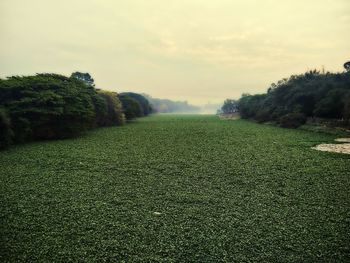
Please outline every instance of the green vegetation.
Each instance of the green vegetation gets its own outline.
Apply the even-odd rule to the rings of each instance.
[[[103,99],[101,100],[106,102],[106,106],[105,110],[102,111],[102,113],[99,118],[97,124],[99,126],[111,126],[120,125],[124,124],[125,120],[125,116],[124,116],[122,104],[116,92],[112,92],[100,90],[98,90],[98,95]]]
[[[227,98],[224,102],[223,106],[221,108],[220,112],[224,114],[228,114],[235,113],[238,111],[238,104],[236,100],[228,99]]]
[[[0,149],[6,148],[7,147],[12,143],[13,135],[13,130],[12,132],[10,121],[5,111],[0,109]]]
[[[125,121],[124,110],[128,118],[140,117],[149,114],[151,108],[148,101],[141,95],[134,93],[130,93],[138,109],[134,109],[135,104],[126,105],[127,109],[123,109],[122,104],[117,93],[95,89],[94,81],[89,73],[74,72],[69,78],[58,74],[38,74],[35,76],[27,76],[23,77],[17,76],[10,77],[6,79],[0,79],[0,149],[6,148],[13,143],[19,143],[44,139],[58,139],[76,137],[89,130],[96,127],[122,125]]]
[[[132,124],[115,128],[97,129],[80,138],[18,145],[0,153],[1,203],[1,227],[2,249],[0,256],[2,262],[16,261],[39,262],[191,262],[350,262],[350,217],[349,180],[350,160],[348,155],[314,151],[310,147],[322,142],[333,142],[335,136],[298,130],[291,130],[239,120],[235,121],[220,121],[216,116],[168,116],[160,115],[137,120]]]
[[[150,114],[153,110],[151,105],[149,101],[142,95],[137,93],[129,92],[122,92],[121,95],[130,97],[138,102],[141,108],[141,116],[146,116]]]
[[[254,119],[259,122],[265,122],[270,121],[278,123],[285,127],[298,127],[304,123],[305,118],[310,118],[333,119],[338,120],[336,125],[346,127],[350,127],[350,72],[336,73],[322,73],[315,70],[301,75],[296,75],[280,81],[276,84],[272,84],[267,93],[255,95],[243,94],[238,103],[238,107],[242,118]],[[290,124],[285,122],[291,120]],[[295,118],[298,114],[299,118]]]
[[[125,116],[127,120],[131,120],[136,118],[138,117],[142,117],[143,115],[141,106],[139,102],[135,99],[129,96],[124,94],[120,94],[119,97],[123,107]]]
[[[76,79],[54,74],[39,74],[35,76],[21,77],[11,77],[5,80],[0,80],[0,105],[9,117],[14,135],[14,142],[23,142],[38,139],[45,139],[66,138],[78,135],[92,128],[95,120],[95,114],[94,99],[97,95],[93,87],[87,86],[82,82]]]

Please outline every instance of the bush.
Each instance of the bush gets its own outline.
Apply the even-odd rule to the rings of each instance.
[[[280,121],[280,126],[286,128],[297,128],[302,125],[306,123],[306,118],[304,114],[300,113],[290,113],[281,117],[279,123]]]
[[[0,109],[0,149],[3,149],[7,147],[12,143],[13,135],[13,130],[12,132],[10,121],[4,110]]]
[[[131,97],[123,94],[122,93],[119,97],[120,100],[123,106],[125,116],[127,120],[131,120],[135,118],[143,116],[141,106],[139,102]]]

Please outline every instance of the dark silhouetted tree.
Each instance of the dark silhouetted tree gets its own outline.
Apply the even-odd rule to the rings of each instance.
[[[344,66],[344,68],[347,69],[345,70],[349,72],[350,70],[350,61],[349,61],[345,63]]]

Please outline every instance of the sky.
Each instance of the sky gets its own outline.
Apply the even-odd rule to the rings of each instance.
[[[97,88],[119,92],[130,91],[150,94],[154,97],[184,100],[194,104],[220,103],[226,98],[238,99],[242,93],[264,93],[270,84],[290,75],[301,73],[314,68],[332,71],[342,71],[344,62],[350,60],[350,0],[59,0],[0,0],[0,78],[15,75],[28,75],[45,72],[69,75],[75,71],[88,72],[94,77]]]

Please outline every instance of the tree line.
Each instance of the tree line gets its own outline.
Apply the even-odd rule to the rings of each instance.
[[[119,93],[97,89],[91,76],[87,73],[75,72],[69,77],[56,74],[38,74],[34,76],[14,76],[4,79],[0,79],[0,148],[5,148],[12,144],[22,143],[35,140],[60,139],[75,137],[91,129],[98,127],[123,125],[127,120],[131,120],[137,117],[146,116],[152,112],[152,107],[145,97],[136,93]]]
[[[309,119],[318,119],[337,120],[337,123],[346,127],[350,127],[350,71],[338,73],[322,72],[316,70],[312,70],[305,73],[289,77],[272,84],[268,89],[266,93],[253,95],[247,94],[243,94],[239,100],[226,100],[221,109],[223,113],[227,113],[238,110],[242,118],[247,119],[252,119],[258,122],[274,122],[284,127],[295,128],[305,123]],[[350,65],[346,64],[343,66],[347,69]]]
[[[175,101],[167,99],[164,99],[154,98],[149,95],[145,94],[143,94],[149,101],[150,102],[152,106],[154,111],[158,113],[197,113],[201,110],[200,107],[189,104],[187,101]]]

